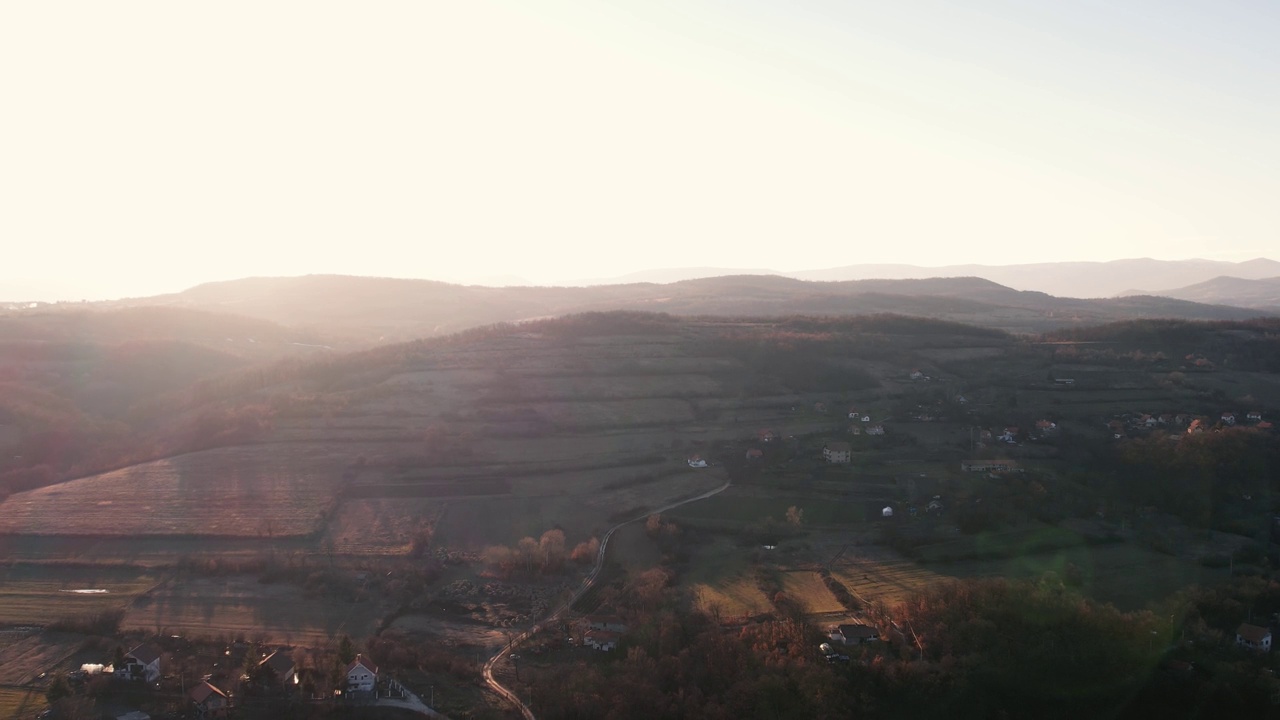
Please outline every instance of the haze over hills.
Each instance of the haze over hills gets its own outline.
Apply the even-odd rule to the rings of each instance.
[[[92,305],[88,307],[168,306],[251,317],[328,338],[336,346],[363,346],[446,334],[471,327],[589,311],[640,310],[685,315],[783,316],[788,315],[860,315],[891,313],[949,320],[1016,332],[1036,332],[1133,318],[1242,319],[1257,316],[1260,311],[1144,296],[1092,300],[1056,297],[1040,292],[1017,290],[976,277],[818,282],[768,275],[741,275],[687,280],[669,284],[638,283],[592,287],[493,287],[453,285],[437,281],[318,275],[287,278],[256,278],[200,285],[181,293]]]

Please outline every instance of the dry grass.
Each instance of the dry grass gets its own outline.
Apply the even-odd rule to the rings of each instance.
[[[799,604],[808,613],[813,614],[841,612],[845,609],[826,587],[817,573],[809,570],[792,570],[780,573],[779,578],[784,592]]]
[[[35,681],[41,673],[50,672],[76,653],[84,643],[84,636],[62,633],[26,633],[0,632],[0,677],[4,677],[7,685],[24,685]],[[0,717],[11,717],[0,713]]]
[[[691,560],[689,569],[681,575],[680,583],[692,593],[695,605],[706,610],[717,608],[722,615],[731,616],[758,614],[771,611],[773,607],[770,601],[758,587],[745,550],[735,546],[724,537],[713,537],[710,541],[699,547]]]
[[[866,603],[883,602],[890,606],[897,604],[914,592],[939,579],[940,575],[909,560],[901,558],[890,552],[865,549],[856,556],[843,559],[831,569],[832,575],[845,584],[854,596]]]
[[[329,641],[346,634],[352,637],[365,637],[373,631],[376,620],[384,610],[366,595],[356,601],[318,596],[293,585],[263,584],[250,576],[184,579],[168,582],[134,603],[127,612],[121,627],[168,633],[239,636],[247,638],[264,638],[275,642],[305,644]]]
[[[0,533],[121,536],[198,535],[278,537],[311,533],[317,528],[341,478],[341,462],[348,460],[344,452],[339,460],[321,446],[277,445],[227,448],[200,452],[148,463],[14,495],[5,502],[0,517]]]
[[[0,718],[19,718],[34,717],[47,706],[43,692],[37,689],[26,689],[0,688]]]

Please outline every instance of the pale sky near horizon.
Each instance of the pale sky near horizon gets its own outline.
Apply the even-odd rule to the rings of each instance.
[[[206,281],[248,276],[341,273],[477,282],[510,275],[544,283],[613,276],[650,268],[708,266],[797,270],[865,263],[1000,264],[1137,257],[1243,260],[1275,253],[1280,234],[1280,5],[1270,2],[927,0],[596,0],[468,0],[464,2],[42,2],[0,3],[0,299],[95,299],[172,292]]]

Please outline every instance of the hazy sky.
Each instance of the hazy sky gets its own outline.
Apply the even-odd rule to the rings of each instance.
[[[0,3],[0,296],[38,299],[119,297],[177,290],[206,280],[329,272],[473,281],[509,275],[547,282],[616,275],[645,268],[707,265],[792,270],[872,262],[1000,264],[1130,257],[1242,259],[1271,255],[1280,244],[1280,5],[1272,0],[871,1],[835,0],[492,0],[385,2],[39,2]]]

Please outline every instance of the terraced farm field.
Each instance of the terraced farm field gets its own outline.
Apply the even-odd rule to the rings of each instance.
[[[312,533],[324,519],[351,453],[342,449],[334,450],[322,445],[287,445],[221,448],[169,458],[17,494],[5,501],[0,519],[0,534],[127,536],[140,537],[163,535],[200,536],[282,537]]]
[[[63,618],[76,618],[108,610],[123,608],[136,596],[147,591],[157,583],[157,578],[129,568],[60,567],[56,566],[18,565],[0,568],[0,625],[36,625]]]
[[[129,606],[122,624],[124,628],[150,630],[155,632],[268,639],[280,643],[316,644],[334,640],[344,634],[363,638],[372,633],[377,619],[386,609],[363,593],[356,600],[321,596],[293,585],[260,583],[255,576],[229,576],[225,577],[178,579],[168,582]]]

